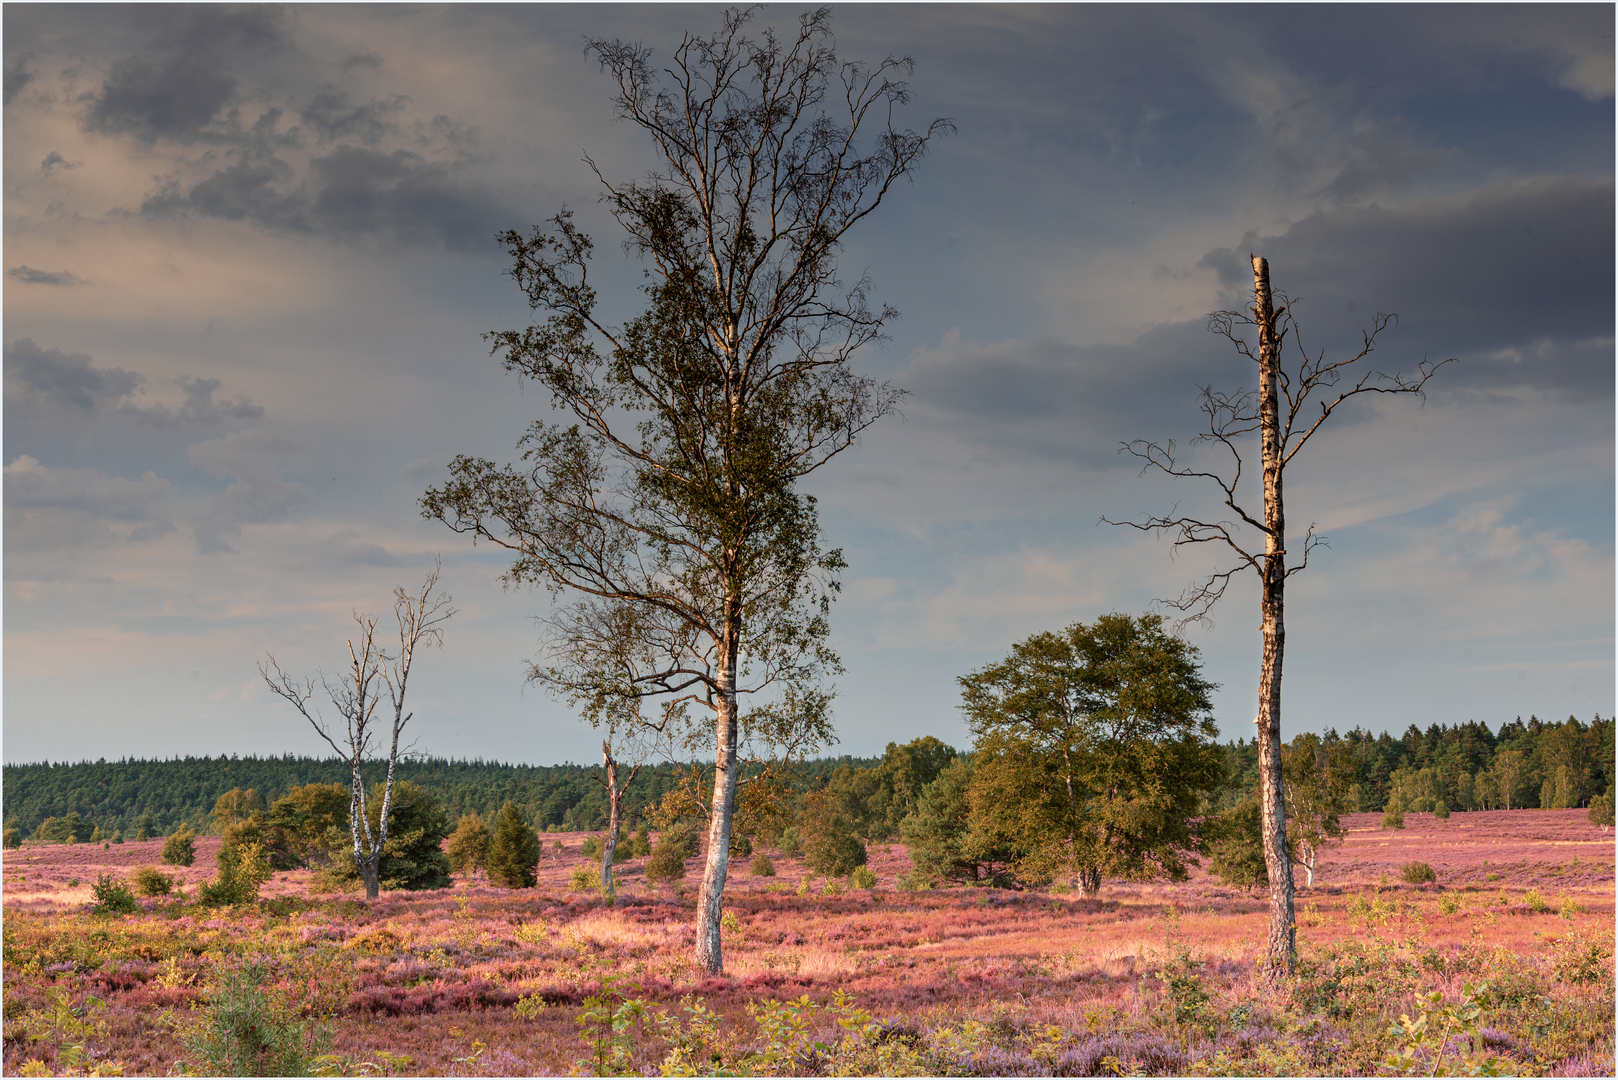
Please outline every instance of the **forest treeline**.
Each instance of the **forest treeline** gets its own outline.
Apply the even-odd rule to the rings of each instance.
[[[1591,798],[1614,790],[1614,731],[1612,718],[1553,723],[1533,717],[1510,721],[1494,732],[1482,722],[1409,728],[1402,736],[1356,730],[1320,736],[1323,747],[1341,747],[1350,768],[1345,809],[1352,811],[1431,811],[1440,801],[1450,810],[1587,806]],[[87,840],[92,829],[133,837],[143,816],[154,834],[166,835],[185,824],[200,834],[218,831],[212,813],[220,796],[233,789],[253,789],[270,802],[308,783],[348,784],[344,761],[288,755],[277,757],[210,757],[5,765],[3,772],[5,826],[31,837],[45,820],[77,814]],[[540,830],[594,831],[604,828],[608,810],[599,767],[570,764],[543,766],[429,758],[400,762],[397,775],[433,793],[453,820],[473,811],[490,821],[510,801]],[[882,759],[843,756],[800,763],[790,771],[790,786],[802,794],[834,786],[856,807],[861,833],[890,832],[897,827],[892,784],[879,779]],[[644,768],[625,794],[625,818],[634,827],[647,809],[678,788],[688,766],[666,763]],[[1240,739],[1223,747],[1226,775],[1217,808],[1235,806],[1257,787],[1257,746]]]
[[[168,835],[184,824],[201,835],[219,831],[212,813],[220,796],[234,789],[252,789],[270,803],[309,783],[349,785],[348,763],[334,758],[321,759],[288,754],[280,757],[187,757],[164,760],[129,759],[5,765],[0,775],[5,827],[32,837],[45,820],[76,814],[85,840],[98,827],[102,835],[134,837],[143,816],[154,835]],[[490,820],[510,801],[541,830],[586,831],[604,828],[607,811],[600,766],[569,764],[549,766],[427,758],[400,761],[395,775],[431,792],[454,819],[473,811]],[[679,785],[687,766],[667,763],[646,766],[626,793],[624,807],[631,822]],[[878,760],[842,756],[799,763],[792,772],[799,785],[811,786],[840,767],[869,768]],[[387,771],[385,760],[367,764],[366,776],[379,777]]]

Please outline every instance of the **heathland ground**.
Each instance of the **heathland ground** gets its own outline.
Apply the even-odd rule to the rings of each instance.
[[[199,885],[213,874],[218,837],[198,837],[196,864],[172,869],[182,896],[147,899],[134,915],[90,915],[93,883],[159,862],[162,841],[21,847],[4,852],[4,1072],[109,1069],[152,1076],[205,1067],[175,1034],[204,1016],[225,974],[251,963],[294,1017],[326,1018],[332,1037],[319,1069],[346,1074],[518,1075],[575,1071],[829,1073],[1331,1075],[1502,1069],[1515,1074],[1613,1075],[1614,841],[1579,809],[1405,815],[1405,829],[1382,829],[1380,814],[1348,815],[1346,840],[1323,854],[1314,887],[1299,889],[1300,974],[1280,993],[1260,989],[1253,966],[1262,948],[1267,899],[1197,874],[1187,883],[1106,883],[1096,899],[1061,890],[899,889],[910,864],[902,845],[871,847],[872,889],[810,876],[800,860],[769,851],[776,876],[749,876],[750,858],[734,859],[727,897],[726,978],[702,979],[690,965],[696,858],[684,887],[646,885],[642,859],[620,864],[619,905],[571,885],[586,834],[546,834],[537,888],[510,890],[459,877],[449,890],[384,893],[378,902],[313,892],[310,871],[276,873],[255,905],[210,910],[194,903]],[[1413,861],[1431,866],[1436,882],[1407,884],[1402,871]]]

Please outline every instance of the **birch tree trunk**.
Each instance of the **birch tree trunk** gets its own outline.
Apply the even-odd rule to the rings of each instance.
[[[737,634],[733,631],[727,634],[717,671],[720,692],[717,696],[716,767],[706,858],[697,907],[696,964],[705,975],[723,975],[721,928],[723,894],[728,872],[728,858],[737,787],[739,718],[735,681],[739,655]],[[732,627],[739,623],[739,603],[733,599],[727,602],[727,608],[736,608],[738,616]]]
[[[608,904],[613,906],[616,901],[613,873],[615,853],[619,835],[621,794],[618,783],[618,764],[611,752],[610,744],[603,740],[602,751],[609,811],[607,833],[602,849],[601,874],[601,890]]]
[[[1293,972],[1295,960],[1294,884],[1287,843],[1281,750],[1281,686],[1284,645],[1285,526],[1282,483],[1283,450],[1277,383],[1281,348],[1271,296],[1267,259],[1252,257],[1255,286],[1255,317],[1260,329],[1260,417],[1266,539],[1261,598],[1263,644],[1257,724],[1259,754],[1262,839],[1271,897],[1266,946],[1264,980],[1270,983]]]

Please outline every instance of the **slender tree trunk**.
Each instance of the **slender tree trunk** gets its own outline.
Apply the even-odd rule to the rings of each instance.
[[[698,900],[697,923],[696,964],[705,975],[723,975],[721,928],[723,893],[727,877],[729,849],[738,777],[737,772],[739,722],[735,683],[738,654],[739,601],[727,600],[727,608],[734,611],[722,650],[717,678],[720,688],[717,704],[716,733],[716,767],[706,861]]]
[[[602,850],[601,875],[601,890],[609,905],[615,904],[616,899],[613,878],[613,867],[620,826],[620,803],[621,795],[618,783],[617,761],[612,757],[609,742],[603,741],[602,751],[609,808],[608,829]]]
[[[370,837],[364,795],[363,778],[357,759],[351,765],[351,805],[350,822],[355,866],[364,884],[367,900],[376,900],[379,895],[379,858],[377,854],[367,851],[365,840]]]
[[[1255,289],[1255,316],[1260,329],[1260,410],[1266,539],[1261,602],[1263,648],[1257,721],[1259,752],[1262,837],[1271,897],[1270,916],[1266,944],[1264,980],[1270,983],[1293,972],[1295,960],[1294,884],[1287,842],[1281,754],[1281,688],[1284,642],[1285,527],[1282,485],[1282,452],[1277,384],[1280,355],[1266,259],[1252,257]]]
[[[1080,870],[1077,881],[1082,895],[1087,898],[1094,898],[1099,892],[1101,881],[1101,874],[1098,867],[1087,867]]]

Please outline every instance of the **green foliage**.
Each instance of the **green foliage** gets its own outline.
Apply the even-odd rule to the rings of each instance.
[[[1389,807],[1385,812],[1381,820],[1381,829],[1405,829],[1404,813],[1403,809],[1395,805]]]
[[[952,761],[920,796],[915,809],[901,824],[901,832],[915,870],[905,881],[917,885],[941,880],[1003,887],[1017,884],[1010,867],[1017,854],[1004,839],[972,826],[969,795],[973,777],[973,758],[963,755]]]
[[[1463,986],[1461,1001],[1445,1004],[1442,992],[1436,991],[1420,996],[1420,1012],[1415,1019],[1403,1013],[1387,1034],[1396,1041],[1397,1048],[1384,1062],[1385,1069],[1396,1075],[1457,1076],[1507,1076],[1509,1063],[1486,1051],[1483,1030],[1486,1025],[1485,1005],[1491,999],[1488,984],[1474,986],[1469,983]],[[1466,1042],[1460,1049],[1456,1044],[1463,1038]],[[1452,1063],[1445,1059],[1454,1054]]]
[[[638,985],[624,983],[618,975],[604,974],[600,990],[584,999],[577,1021],[590,1056],[575,1062],[575,1072],[580,1075],[601,1076],[635,1075],[632,1060],[636,1045],[636,1033],[646,1025],[649,1014],[647,1004],[643,999],[626,997],[625,989],[639,989]]]
[[[487,871],[490,881],[512,888],[532,888],[536,882],[539,853],[539,841],[534,830],[514,803],[507,802],[496,819],[487,859]]]
[[[351,840],[349,818],[352,797],[350,785],[334,783],[312,783],[293,788],[270,806],[264,841],[270,865],[278,871],[312,867],[324,868],[344,859],[351,861]]]
[[[836,876],[845,876],[867,861],[866,847],[857,832],[852,818],[836,794],[827,788],[806,797],[800,819],[806,861],[811,869],[819,873]]]
[[[228,829],[216,860],[217,876],[198,887],[198,902],[207,906],[230,906],[257,901],[259,887],[271,877],[272,871],[264,854],[262,842],[254,838],[258,833],[258,821],[240,822]]]
[[[449,859],[443,850],[443,841],[451,833],[447,814],[441,801],[429,791],[409,781],[396,780],[389,809],[389,832],[377,873],[381,889],[414,890],[445,888],[451,884]],[[359,880],[359,872],[352,857],[352,840],[344,857],[334,859],[324,875],[334,884],[347,885]],[[378,783],[369,791],[367,808],[372,836],[378,835],[384,784]]]
[[[225,971],[201,1012],[177,1023],[177,1036],[202,1075],[229,1076],[308,1076],[332,1039],[332,1027],[318,1019],[302,1020],[297,1008],[277,986],[276,973],[264,962],[248,961]]]
[[[42,1008],[8,1009],[6,1020],[6,1041],[25,1040],[28,1044],[49,1043],[55,1048],[55,1068],[63,1075],[118,1076],[124,1073],[122,1063],[103,1058],[98,1061],[90,1040],[104,1039],[108,1033],[108,1023],[98,1015],[107,1008],[105,1001],[87,993],[77,1005],[73,1004],[70,989],[60,985],[45,986],[46,1005]],[[26,1076],[52,1076],[54,1071],[36,1059],[25,1063],[14,1073]]]
[[[168,837],[162,850],[162,860],[169,865],[180,866],[191,866],[195,861],[195,835],[189,825],[183,825]]]
[[[155,827],[151,813],[147,812],[140,815],[137,823],[136,836],[136,841],[143,841],[151,838],[155,833]]]
[[[759,877],[775,877],[777,873],[775,865],[764,852],[760,851],[755,856],[750,866],[750,876]]]
[[[138,900],[126,882],[116,878],[110,873],[102,873],[92,887],[93,900],[92,913],[98,915],[120,915],[136,913],[139,909]]]
[[[1016,851],[1014,866],[1019,879],[1045,882],[1062,873],[1076,873],[1087,891],[1095,891],[1102,877],[1185,880],[1188,860],[1206,848],[1196,824],[1202,804],[1223,783],[1223,753],[1212,741],[1218,731],[1211,717],[1213,685],[1201,677],[1197,648],[1164,631],[1161,616],[1109,614],[1091,624],[1075,623],[1059,634],[1042,633],[1015,644],[1008,659],[961,678],[964,709],[977,740],[969,801],[973,828],[1002,838]]]
[[[585,891],[599,888],[601,879],[599,867],[585,866],[576,869],[569,878],[569,888],[576,891]]]
[[[136,892],[142,897],[151,897],[167,895],[171,892],[174,882],[172,878],[158,870],[155,866],[147,865],[138,868],[131,877]]]
[[[3,832],[3,841],[0,841],[4,848],[10,849],[20,847],[22,842],[22,833],[20,829],[14,826],[7,826]]]
[[[1593,824],[1606,828],[1612,828],[1614,824],[1614,799],[1611,793],[1596,796],[1591,799],[1588,815],[1589,821]]]
[[[878,879],[876,874],[867,866],[859,866],[849,876],[850,885],[855,888],[872,890],[877,885]]]
[[[794,826],[788,826],[782,830],[777,839],[776,844],[777,849],[784,855],[791,857],[801,854],[802,848],[801,836],[799,830]]]
[[[460,817],[455,831],[450,837],[445,847],[451,871],[456,874],[485,870],[491,843],[491,834],[481,815],[474,811]]]
[[[680,830],[670,830],[661,836],[654,846],[644,871],[646,880],[650,885],[665,881],[678,881],[686,875],[686,860],[695,853],[695,835],[691,832]]]
[[[1405,864],[1401,869],[1401,879],[1410,884],[1419,884],[1435,882],[1437,879],[1437,875],[1430,865],[1424,862],[1412,861]]]
[[[628,841],[629,858],[643,858],[649,856],[652,851],[652,845],[649,834],[649,828],[644,825],[633,834]]]
[[[230,826],[254,816],[267,814],[268,808],[263,797],[253,788],[244,789],[237,787],[222,794],[218,797],[212,810],[211,816],[216,828],[222,833]]]
[[[1257,796],[1250,796],[1217,817],[1209,831],[1210,843],[1210,871],[1227,884],[1252,890],[1268,888],[1268,872],[1262,844],[1262,810]]]

